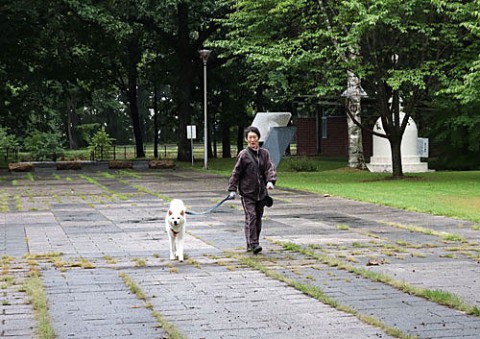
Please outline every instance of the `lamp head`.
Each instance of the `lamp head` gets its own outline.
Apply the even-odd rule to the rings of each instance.
[[[200,58],[205,62],[203,63],[206,63],[208,59],[210,54],[211,54],[211,50],[203,49],[198,51],[199,53]]]

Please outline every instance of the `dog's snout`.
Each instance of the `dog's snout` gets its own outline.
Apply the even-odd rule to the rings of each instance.
[[[178,221],[174,220],[176,221],[173,222],[176,227],[178,225]]]

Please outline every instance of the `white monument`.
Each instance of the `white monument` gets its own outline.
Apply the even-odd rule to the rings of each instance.
[[[410,117],[403,135],[401,145],[402,171],[405,173],[428,172],[428,163],[420,161],[420,156],[418,152],[418,130],[416,124],[412,118]],[[367,167],[371,172],[393,172],[392,165],[392,158],[391,154],[390,143],[388,139],[373,135],[373,154]],[[381,118],[378,118],[373,129],[381,134],[385,134]],[[405,113],[400,110],[400,124],[405,117]]]
[[[289,112],[257,112],[251,125],[259,129],[261,136],[259,140],[261,142],[266,141],[270,133],[272,128],[277,127],[286,127],[291,119],[292,114]]]
[[[277,168],[287,148],[296,132],[296,126],[288,126],[291,116],[291,112],[258,112],[255,116],[252,125],[258,128],[261,134],[260,141],[263,147],[269,150],[272,160]]]

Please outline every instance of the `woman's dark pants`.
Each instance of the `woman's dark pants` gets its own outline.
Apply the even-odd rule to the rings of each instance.
[[[252,248],[259,245],[259,239],[262,227],[262,219],[265,205],[264,201],[259,201],[245,197],[241,198],[243,208],[245,213],[245,234],[247,246],[248,248]]]

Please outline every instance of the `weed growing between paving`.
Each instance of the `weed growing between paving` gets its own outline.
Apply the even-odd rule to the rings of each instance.
[[[146,259],[133,258],[132,260],[135,264],[135,267],[145,267],[146,265]]]
[[[16,209],[19,211],[21,211],[23,208],[21,197],[20,195],[15,195],[14,198],[16,205]]]
[[[440,238],[443,242],[450,243],[452,242],[457,243],[461,243],[461,247],[457,250],[465,256],[471,259],[476,261],[480,260],[480,256],[479,253],[471,253],[477,251],[478,244],[470,242],[463,237],[459,235],[453,233],[441,232],[433,230],[428,228],[409,225],[405,225],[397,223],[390,222],[380,221],[380,223],[397,228],[409,230],[411,232],[416,232],[425,234],[433,236]],[[429,244],[425,244],[421,246],[424,247],[428,246],[432,248],[439,246]],[[449,248],[445,250],[453,251]]]
[[[381,329],[391,336],[404,339],[410,339],[417,338],[403,333],[403,332],[398,329],[388,326],[379,320],[370,316],[366,316],[361,314],[352,308],[348,306],[340,304],[334,299],[325,295],[325,294],[319,287],[309,284],[303,283],[291,278],[289,278],[278,272],[268,269],[265,265],[260,262],[263,260],[269,260],[260,256],[253,257],[231,252],[226,252],[226,256],[229,257],[238,259],[241,264],[264,273],[266,276],[285,283],[303,293],[314,298],[319,301],[336,309],[343,312],[348,313],[356,317],[363,322]]]
[[[464,312],[471,315],[480,316],[478,307],[465,304],[462,299],[452,293],[446,292],[441,293],[438,291],[432,292],[431,290],[413,287],[408,283],[396,280],[386,275],[360,268],[352,266],[338,259],[330,257],[331,256],[316,253],[314,249],[310,248],[306,248],[292,243],[286,243],[278,241],[274,241],[274,243],[283,247],[284,249],[292,251],[317,259],[322,263],[331,267],[336,267],[370,280],[386,284],[398,289],[403,292],[430,300],[442,305]]]
[[[15,283],[15,279],[13,276],[9,275],[10,271],[10,265],[13,260],[14,259],[8,256],[3,256],[1,260],[2,269],[0,278],[1,286],[0,284],[0,289],[6,289],[11,286]]]
[[[120,200],[126,200],[128,199],[126,195],[120,193],[112,190],[105,186],[101,184],[96,180],[90,177],[83,174],[82,174],[79,176],[88,182],[95,185],[100,188],[111,193],[112,195],[116,197]]]
[[[141,192],[154,196],[166,202],[168,202],[172,200],[172,199],[164,195],[157,193],[146,188],[142,186],[138,185],[134,185],[122,180],[119,181],[130,186],[136,189]]]
[[[136,173],[135,173],[131,171],[124,170],[120,170],[119,173],[120,175],[125,176],[131,177],[137,179],[141,179],[142,177]]]
[[[108,264],[112,264],[112,265],[117,263],[118,261],[112,257],[107,255],[106,254],[103,258],[105,259]]]
[[[187,255],[185,258],[186,263],[187,263],[195,267],[196,268],[200,269],[201,267],[200,263],[196,260],[192,258],[189,258]]]
[[[336,227],[337,230],[346,231],[350,229],[349,225],[345,224],[338,224]]]
[[[51,339],[56,337],[56,336],[50,321],[50,317],[48,311],[48,304],[45,290],[41,276],[36,266],[36,263],[31,262],[29,277],[23,283],[22,289],[30,298],[29,302],[32,304],[35,312],[35,318],[37,321],[38,327],[37,329],[40,339]]]
[[[4,213],[9,212],[9,195],[6,193],[2,193],[0,197],[0,212]]]
[[[424,292],[426,298],[440,304],[444,304],[448,303],[452,307],[456,308],[462,305],[463,301],[458,297],[451,293],[445,291],[439,290],[427,290]]]
[[[152,314],[159,324],[161,328],[163,328],[168,334],[170,339],[186,339],[174,325],[167,321],[163,315],[159,312],[154,310],[152,305],[148,301],[146,296],[139,286],[125,273],[121,272],[119,275],[122,279],[131,292],[136,295],[138,299],[144,302],[146,308],[150,310]]]

